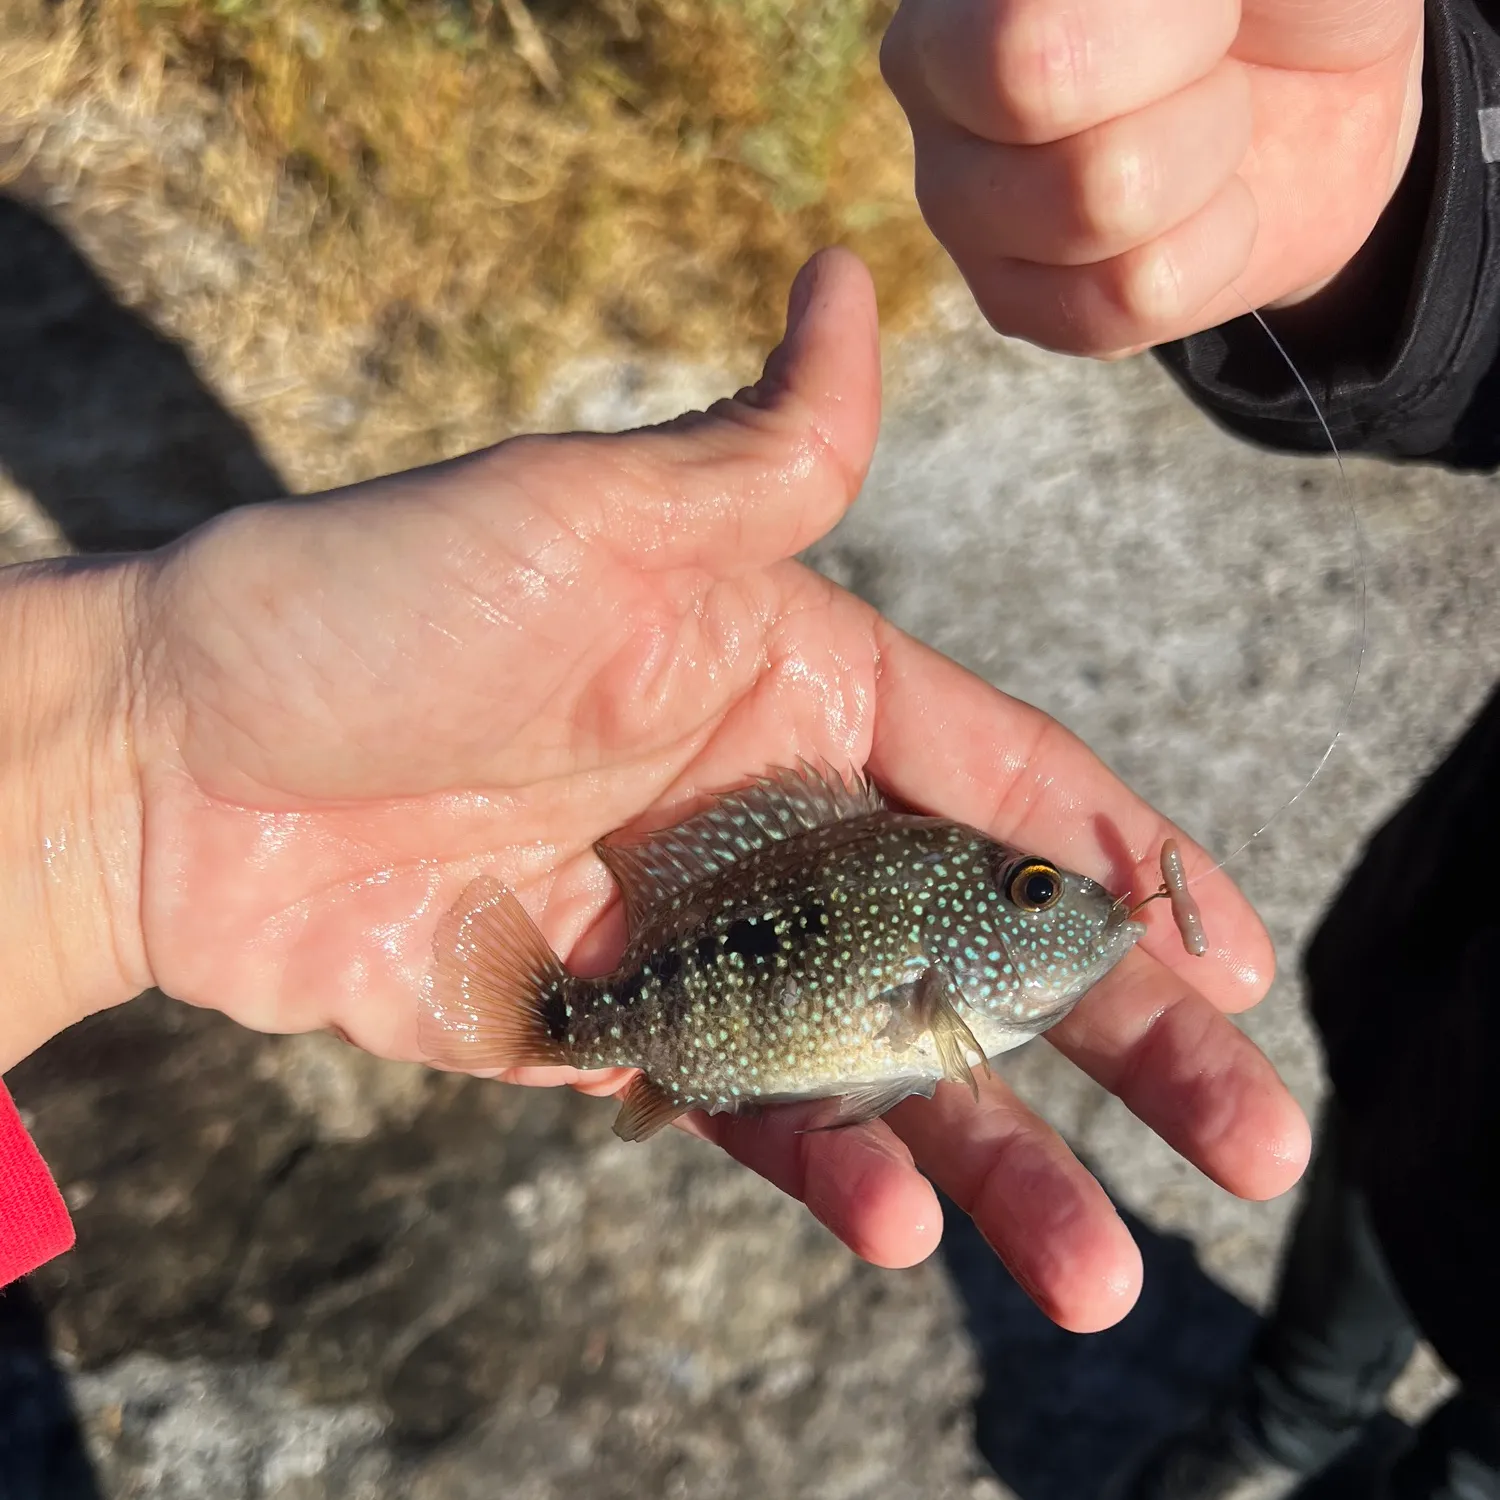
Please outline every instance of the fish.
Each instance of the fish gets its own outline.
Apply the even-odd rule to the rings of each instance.
[[[469,1072],[556,1065],[639,1069],[623,1093],[614,1132],[625,1140],[644,1140],[687,1111],[744,1112],[807,1100],[836,1100],[831,1127],[874,1119],[911,1095],[930,1097],[944,1078],[978,1091],[972,1068],[1040,1034],[1061,1019],[1145,934],[1124,903],[1098,883],[958,822],[893,806],[868,777],[804,763],[767,772],[684,821],[636,839],[610,835],[593,846],[621,890],[629,935],[614,971],[588,979],[569,973],[512,891],[488,875],[472,880],[439,924],[420,1037],[428,1061]]]

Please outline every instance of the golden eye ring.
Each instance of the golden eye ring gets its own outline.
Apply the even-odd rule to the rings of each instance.
[[[1016,866],[1005,882],[1008,899],[1017,907],[1032,913],[1046,910],[1055,905],[1062,896],[1064,887],[1062,874],[1056,867],[1041,859],[1027,858]]]

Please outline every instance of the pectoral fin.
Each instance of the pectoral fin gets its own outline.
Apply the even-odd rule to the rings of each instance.
[[[913,1004],[914,1019],[930,1032],[946,1079],[966,1085],[977,1101],[978,1086],[968,1059],[970,1053],[975,1054],[987,1073],[990,1069],[986,1054],[954,1005],[952,982],[942,969],[934,965],[925,971],[918,982]]]

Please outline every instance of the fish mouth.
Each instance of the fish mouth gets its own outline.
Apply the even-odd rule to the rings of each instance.
[[[1106,967],[1111,967],[1146,934],[1145,924],[1132,919],[1127,897],[1113,903],[1107,916],[1104,930],[1094,944],[1095,955]]]

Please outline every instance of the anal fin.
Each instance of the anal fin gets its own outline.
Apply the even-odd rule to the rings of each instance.
[[[634,1078],[623,1093],[621,1107],[613,1128],[616,1135],[625,1141],[640,1141],[649,1138],[688,1110],[690,1106],[677,1101],[642,1072]]]

